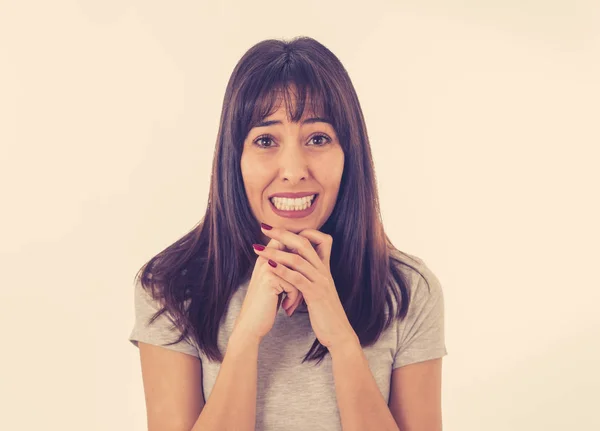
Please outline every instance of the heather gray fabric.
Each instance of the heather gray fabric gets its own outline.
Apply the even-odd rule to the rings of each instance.
[[[326,356],[318,367],[311,362],[301,364],[302,359],[315,339],[310,323],[307,309],[304,302],[290,319],[281,308],[272,329],[262,341],[259,349],[256,431],[283,430],[294,431],[341,430],[330,356]],[[414,266],[427,278],[430,290],[421,276],[409,268],[398,266],[408,276],[412,297],[407,318],[400,322],[396,320],[374,345],[362,348],[386,404],[389,400],[391,372],[395,368],[447,355],[444,331],[444,299],[440,282],[421,259],[411,256],[416,261],[407,261]],[[149,327],[145,324],[153,313],[158,309],[152,299],[140,286],[135,285],[135,323],[129,339],[136,346],[138,341],[159,345],[176,340],[179,334],[171,330],[173,326],[164,314]],[[209,398],[221,365],[209,360],[199,351],[196,345],[183,341],[175,345],[163,347],[201,358],[203,373],[203,392],[205,400]],[[227,341],[240,310],[248,287],[249,280],[243,283],[231,299],[226,318],[219,331],[218,344],[222,352],[226,352]]]

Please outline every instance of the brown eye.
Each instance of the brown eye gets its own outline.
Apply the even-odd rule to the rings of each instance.
[[[264,149],[271,148],[273,145],[272,135],[264,135],[257,138],[253,143],[260,148]],[[316,134],[310,138],[310,141],[313,141],[317,139],[324,139],[325,141],[321,141],[321,143],[313,144],[313,146],[322,147],[332,142],[331,138],[326,135],[322,134]],[[265,144],[270,143],[270,146]]]
[[[321,134],[318,134],[311,137],[311,141],[318,138],[323,138],[327,141],[323,143],[315,146],[324,146],[331,142],[331,139],[325,135]]]
[[[268,142],[272,142],[272,138],[270,136],[266,135],[262,136],[261,136],[254,141],[254,144],[261,148],[270,148],[271,146],[272,145],[267,145],[267,146],[259,144],[261,142],[267,141]]]

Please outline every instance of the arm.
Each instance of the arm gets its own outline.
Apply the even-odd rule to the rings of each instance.
[[[202,368],[200,360],[195,356],[156,345],[140,341],[139,346],[143,384],[144,388],[148,431],[189,431],[200,414],[204,405],[204,398],[202,392]]]
[[[442,379],[442,358],[448,353],[445,345],[444,302],[443,291],[438,278],[425,266],[420,267],[427,278],[420,277],[413,294],[406,319],[398,324],[397,334],[398,346],[392,367],[389,408],[402,431],[442,431],[441,391]]]
[[[249,430],[254,431],[255,427],[256,415],[257,370],[260,340],[245,336],[241,333],[234,330],[230,337],[225,355],[212,392],[200,416],[191,431],[240,431]]]
[[[247,337],[243,338],[234,332],[230,338],[226,353],[209,400],[205,403],[202,391],[202,369],[200,360],[194,356],[143,342],[139,343],[149,431],[203,431],[254,430],[255,419],[258,349],[259,343]]]
[[[370,370],[367,360],[358,340],[340,346],[337,350],[330,350],[338,406],[340,413],[343,431],[374,429],[384,431],[400,431],[382,395]]]
[[[436,358],[393,369],[389,404],[391,412],[402,431],[442,431],[441,392],[442,370],[442,358]]]

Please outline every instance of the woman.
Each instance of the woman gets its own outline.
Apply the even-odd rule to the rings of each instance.
[[[391,243],[382,226],[373,163],[364,118],[352,82],[338,58],[319,42],[305,36],[291,41],[267,40],[254,45],[238,62],[229,81],[223,103],[206,214],[197,227],[149,261],[140,271],[135,283],[136,323],[129,340],[140,349],[149,430],[375,430],[414,429],[441,430],[441,358],[447,354],[444,338],[444,304],[440,282],[421,259],[399,251]]]

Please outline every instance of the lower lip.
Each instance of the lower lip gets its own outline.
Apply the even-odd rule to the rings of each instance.
[[[277,209],[274,205],[270,198],[268,199],[271,207],[274,212],[278,215],[282,217],[291,218],[301,218],[305,217],[309,215],[313,212],[316,205],[318,199],[320,195],[318,193],[313,200],[310,207],[303,210],[297,211],[290,211]]]

